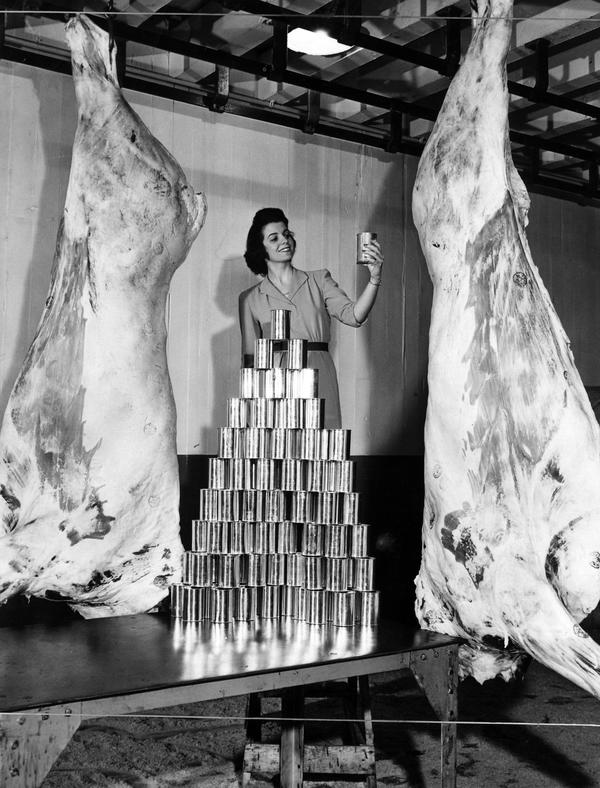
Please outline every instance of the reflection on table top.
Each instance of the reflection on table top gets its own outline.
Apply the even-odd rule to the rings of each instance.
[[[261,674],[325,663],[336,663],[421,649],[438,648],[456,642],[453,638],[427,631],[405,628],[396,623],[381,623],[375,628],[348,628],[309,625],[291,620],[231,625],[183,623],[164,615],[143,614],[132,616],[72,621],[50,626],[38,624],[19,628],[2,628],[0,643],[0,711],[7,711],[184,685],[218,681],[224,678]]]

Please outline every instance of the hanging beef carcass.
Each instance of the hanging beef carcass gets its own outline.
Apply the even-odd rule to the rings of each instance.
[[[49,295],[40,324],[8,402],[0,433],[0,601],[18,593],[67,600],[85,617],[133,613],[149,609],[166,595],[169,582],[179,576],[182,547],[179,535],[179,491],[175,437],[175,409],[166,360],[165,306],[170,280],[201,228],[206,204],[193,193],[179,166],[123,99],[116,77],[115,52],[109,37],[83,15],[68,21],[67,30],[79,114],[64,214],[59,229]]]
[[[507,114],[508,106],[505,61],[511,36],[511,0],[476,0],[473,4],[473,38],[463,63],[453,81],[421,159],[414,189],[413,214],[434,286],[429,353],[429,397],[426,424],[425,495],[422,565],[417,580],[417,614],[422,626],[468,639],[462,651],[462,672],[483,680],[498,675],[513,676],[526,652],[595,694],[600,696],[600,649],[578,624],[596,606],[600,595],[600,439],[598,426],[573,360],[570,345],[531,257],[525,234],[529,199],[510,157]]]

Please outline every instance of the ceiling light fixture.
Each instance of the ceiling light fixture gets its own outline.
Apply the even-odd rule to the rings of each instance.
[[[309,55],[324,56],[328,56],[342,53],[348,51],[353,46],[340,43],[338,40],[330,36],[326,30],[320,29],[313,31],[300,28],[294,28],[288,32],[287,41],[287,47],[293,51]]]

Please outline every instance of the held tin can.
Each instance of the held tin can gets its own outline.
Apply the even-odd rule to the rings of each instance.
[[[363,245],[377,239],[377,233],[367,232],[361,232],[357,234],[357,256],[356,260],[357,264],[366,264],[367,260],[364,255],[363,249]]]

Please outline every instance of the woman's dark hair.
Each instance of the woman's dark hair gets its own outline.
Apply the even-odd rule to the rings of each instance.
[[[248,266],[252,272],[258,275],[266,275],[268,270],[266,263],[267,254],[263,242],[263,235],[262,231],[265,225],[275,222],[283,222],[287,227],[289,223],[287,218],[281,209],[277,208],[262,208],[255,215],[247,236],[246,247],[244,257]]]

